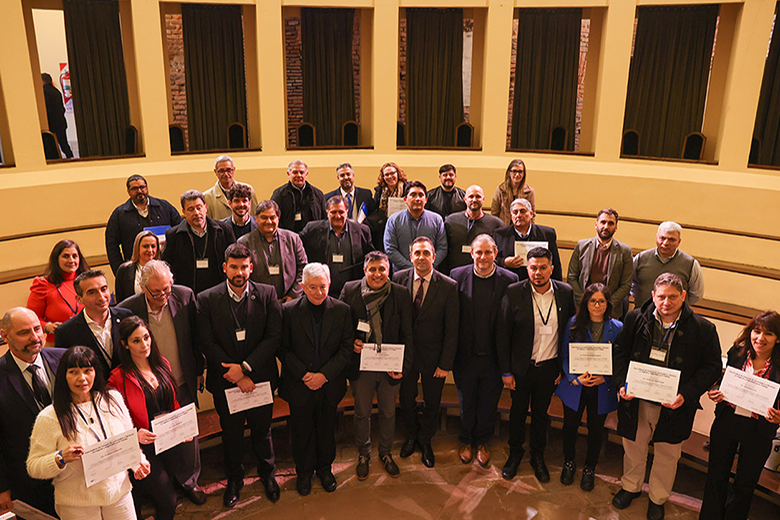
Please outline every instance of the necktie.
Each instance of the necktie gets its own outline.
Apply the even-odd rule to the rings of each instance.
[[[45,385],[41,379],[37,371],[39,367],[35,365],[30,365],[26,370],[32,374],[32,388],[36,401],[43,407],[47,406],[52,403],[50,395]]]
[[[348,219],[352,220],[353,216],[353,214],[352,193],[346,195],[347,204],[348,208]]]
[[[425,279],[421,277],[419,287],[416,294],[414,299],[414,303],[416,311],[420,310],[423,303]]]

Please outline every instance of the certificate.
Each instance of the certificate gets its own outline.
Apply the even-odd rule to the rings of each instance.
[[[81,458],[83,464],[86,486],[89,487],[107,478],[139,465],[141,461],[140,454],[140,449],[135,428],[116,435],[98,443],[85,447],[83,456]]]
[[[523,261],[522,265],[526,265],[527,255],[528,251],[534,248],[538,247],[542,247],[549,250],[548,242],[544,241],[519,241],[515,240],[515,256],[521,257]]]
[[[569,343],[569,374],[583,374],[587,372],[593,375],[612,375],[612,347],[611,343]]]
[[[193,402],[191,404],[157,418],[151,421],[151,425],[152,431],[158,436],[154,442],[155,450],[155,454],[159,454],[187,440],[197,436],[199,432],[198,427],[196,410]]]
[[[370,343],[365,343],[362,348],[360,362],[360,371],[385,372],[402,372],[403,368],[404,354],[405,345],[401,344],[382,344],[378,353],[376,344]]]
[[[403,211],[407,209],[407,205],[402,197],[388,197],[388,206],[387,215],[388,217],[396,213]]]
[[[677,397],[680,374],[679,370],[662,367],[631,361],[628,368],[626,393],[648,401],[660,403],[671,403]]]
[[[766,416],[767,409],[774,406],[780,388],[780,384],[742,371],[729,365],[726,370],[720,386],[720,390],[728,402],[762,416]]]
[[[225,390],[229,412],[232,414],[249,409],[270,404],[273,404],[273,395],[270,383],[266,381],[256,384],[255,391],[244,393],[237,387]]]

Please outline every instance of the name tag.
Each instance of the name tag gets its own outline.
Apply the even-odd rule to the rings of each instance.
[[[539,330],[539,334],[543,336],[549,336],[553,335],[553,327],[549,325],[545,325],[547,326],[540,326],[538,330]]]
[[[270,275],[279,275],[280,273],[280,267],[277,265],[273,265],[275,266],[268,266],[269,274]]]
[[[333,264],[334,263],[343,263],[344,261],[344,255],[340,255],[334,254],[332,257]]]
[[[236,340],[240,342],[245,341],[246,337],[246,330],[236,330],[235,332],[236,336]]]
[[[302,215],[300,212],[295,214],[294,219],[296,221],[301,221],[302,219]]]
[[[208,258],[203,258],[205,259],[197,259],[196,262],[196,268],[199,269],[208,269],[209,267],[209,263]]]
[[[666,351],[659,349],[655,348],[651,348],[651,351],[649,357],[654,360],[661,362],[665,362],[666,358]]]
[[[465,244],[467,245],[463,245],[461,251],[463,253],[470,254],[471,252],[471,245],[469,244]]]
[[[359,320],[357,327],[358,332],[370,333],[370,326],[367,321]]]

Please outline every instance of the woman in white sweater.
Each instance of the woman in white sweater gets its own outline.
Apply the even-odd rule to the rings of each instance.
[[[63,356],[56,375],[52,399],[53,403],[42,410],[34,424],[27,464],[28,473],[35,479],[52,479],[55,490],[55,509],[62,520],[90,519],[117,520],[135,520],[135,512],[128,472],[123,470],[87,488],[81,457],[85,448],[133,428],[132,420],[120,394],[107,389],[96,354],[87,347],[71,347]],[[149,472],[149,465],[141,452],[141,464],[133,469],[136,479],[144,478]]]

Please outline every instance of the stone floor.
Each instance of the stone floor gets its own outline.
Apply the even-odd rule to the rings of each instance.
[[[255,519],[269,520],[287,518],[357,520],[370,519],[508,519],[567,520],[571,519],[638,520],[645,518],[648,500],[646,493],[623,512],[610,506],[612,496],[620,489],[619,482],[622,466],[622,448],[617,444],[609,443],[598,467],[596,487],[590,494],[580,490],[578,473],[574,485],[567,487],[559,483],[562,455],[560,430],[552,427],[546,458],[553,481],[541,485],[535,478],[526,457],[521,464],[517,477],[511,482],[501,478],[501,468],[506,459],[507,424],[503,422],[500,434],[488,445],[492,452],[491,466],[485,470],[476,464],[463,465],[457,457],[458,417],[448,417],[447,432],[437,432],[432,444],[436,455],[436,466],[432,469],[423,467],[418,451],[405,461],[396,456],[403,441],[402,426],[398,425],[393,453],[401,471],[400,478],[394,479],[386,475],[377,456],[372,459],[369,479],[359,482],[355,475],[356,450],[352,444],[351,417],[346,417],[334,469],[339,485],[337,491],[331,494],[324,492],[315,476],[311,495],[300,497],[295,489],[295,478],[286,425],[280,424],[274,428],[273,434],[277,458],[277,478],[282,490],[280,499],[275,505],[269,502],[255,473],[248,471],[238,504],[231,510],[222,507],[223,478],[221,445],[202,450],[203,470],[200,483],[210,494],[205,506],[197,506],[181,499],[176,517],[184,520]],[[699,470],[680,464],[673,495],[666,506],[666,518],[670,520],[697,520],[705,475]],[[780,519],[780,506],[756,495],[749,518],[756,520]],[[578,459],[584,458],[585,438],[580,436]],[[247,468],[254,467],[247,454]]]

